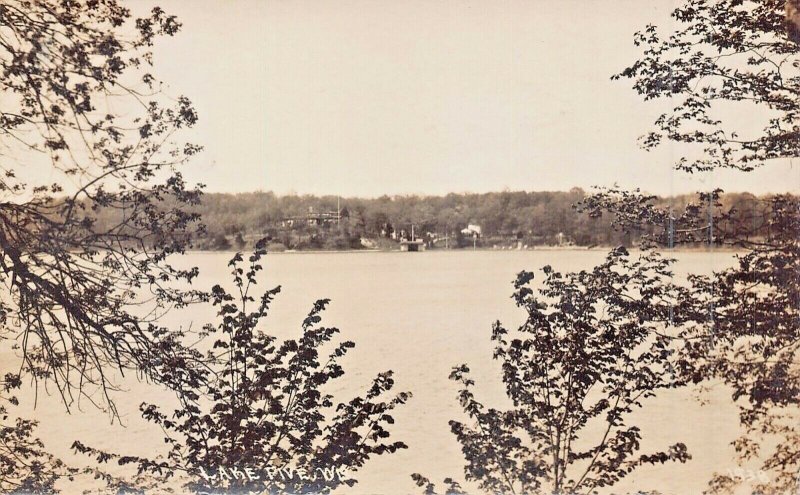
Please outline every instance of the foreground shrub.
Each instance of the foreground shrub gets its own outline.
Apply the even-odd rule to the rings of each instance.
[[[684,443],[675,443],[663,451],[640,454],[641,429],[630,422],[630,415],[658,391],[682,385],[669,362],[675,351],[666,330],[680,322],[672,310],[684,291],[670,283],[670,261],[648,252],[635,261],[623,247],[615,249],[593,271],[562,274],[544,266],[545,279],[537,297],[529,286],[534,274],[521,272],[515,282],[515,303],[527,313],[526,321],[514,332],[497,323],[493,327],[494,357],[501,361],[506,392],[514,407],[507,410],[491,409],[478,401],[472,391],[473,384],[467,365],[456,366],[450,377],[462,386],[458,398],[470,422],[449,421],[465,455],[465,477],[486,493],[532,493],[555,494],[594,493],[598,488],[611,486],[643,465],[673,461],[684,462],[690,458]],[[437,488],[426,478],[416,473],[413,478],[429,495]],[[446,493],[464,493],[460,484],[451,478],[445,479]]]
[[[319,326],[327,300],[317,301],[303,323],[300,337],[281,342],[258,328],[280,288],[268,290],[257,301],[251,294],[265,249],[263,240],[246,263],[239,253],[230,262],[235,288],[234,295],[218,285],[211,290],[211,301],[218,309],[219,323],[205,326],[205,333],[214,339],[212,349],[205,355],[197,353],[189,359],[179,358],[164,378],[180,398],[181,408],[166,414],[157,404],[141,404],[143,417],[163,428],[170,449],[165,458],[149,459],[105,453],[75,442],[74,449],[94,456],[100,462],[114,460],[122,465],[131,464],[137,466],[139,477],[124,481],[105,475],[114,488],[145,488],[171,479],[192,492],[259,493],[326,493],[339,486],[356,484],[355,472],[373,455],[392,453],[407,446],[401,442],[390,442],[387,426],[393,423],[392,410],[409,399],[409,392],[386,397],[394,385],[391,371],[379,374],[364,395],[336,404],[324,386],[345,374],[338,362],[355,343],[342,341],[325,353],[324,349],[340,331],[335,328]]]

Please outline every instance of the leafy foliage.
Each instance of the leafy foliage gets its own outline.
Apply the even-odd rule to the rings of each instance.
[[[778,195],[757,201],[739,211],[720,207],[721,190],[701,195],[700,201],[709,207],[689,209],[682,215],[654,206],[651,199],[636,192],[602,191],[587,200],[590,213],[610,212],[620,230],[646,232],[647,242],[669,246],[702,242],[746,248],[735,266],[709,277],[692,277],[696,325],[685,335],[684,368],[694,381],[717,378],[732,386],[746,433],[734,443],[742,461],[758,459],[772,479],[753,488],[762,493],[783,493],[795,489],[800,462],[797,423],[800,371],[798,364],[799,260],[800,204],[794,195]],[[672,14],[683,26],[662,41],[652,25],[636,36],[636,43],[646,45],[644,56],[618,76],[633,78],[635,89],[647,99],[665,96],[677,97],[681,101],[671,116],[662,115],[656,123],[658,130],[645,139],[646,147],[656,146],[664,136],[675,142],[694,142],[704,144],[703,159],[692,162],[682,159],[679,166],[689,171],[728,167],[747,171],[771,159],[800,157],[800,131],[797,112],[800,107],[799,8],[796,0],[687,0]],[[711,117],[712,110],[720,112],[729,104],[748,105],[752,114],[769,116],[762,131],[746,137],[729,118]],[[715,492],[733,491],[739,480],[718,473],[710,483]],[[731,222],[743,210],[749,222]]]
[[[216,492],[325,493],[343,484],[352,486],[356,481],[352,474],[372,456],[391,453],[407,447],[401,442],[390,442],[387,426],[395,422],[390,411],[410,398],[409,392],[385,397],[395,384],[390,371],[379,374],[364,395],[337,404],[324,388],[345,373],[338,361],[356,344],[346,340],[325,351],[339,332],[336,328],[319,326],[321,315],[329,300],[318,300],[303,322],[301,338],[281,342],[257,328],[281,288],[267,290],[258,300],[251,295],[265,252],[263,240],[246,262],[239,253],[229,263],[236,291],[230,293],[218,285],[211,290],[211,302],[218,307],[219,324],[206,326],[205,331],[214,338],[212,348],[204,357],[181,362],[169,376],[169,384],[180,400],[181,407],[170,414],[164,413],[158,405],[144,403],[141,407],[143,417],[163,428],[170,450],[165,459],[149,459],[112,455],[75,443],[75,450],[94,455],[100,463],[114,458],[121,464],[135,464],[147,480],[177,477],[192,491]],[[269,474],[291,472],[290,476]]]
[[[690,276],[692,296],[681,311],[696,323],[682,332],[681,373],[695,382],[717,378],[732,387],[745,433],[733,443],[742,462],[759,462],[770,480],[752,487],[760,493],[784,493],[796,489],[800,460],[797,425],[800,372],[798,365],[798,336],[800,205],[796,196],[786,194],[750,200],[750,204],[724,207],[720,189],[699,195],[699,201],[680,214],[654,204],[653,199],[636,191],[602,190],[583,201],[583,207],[595,217],[610,212],[613,224],[622,231],[642,233],[645,244],[667,246],[699,244],[735,246],[746,250],[733,267],[709,276]],[[681,160],[678,167],[690,171],[729,167],[747,171],[772,159],[800,157],[798,118],[800,77],[798,54],[798,5],[796,0],[686,0],[672,15],[682,26],[663,40],[652,25],[636,36],[636,43],[646,46],[643,57],[617,77],[632,77],[635,89],[647,99],[667,96],[681,100],[672,115],[662,115],[656,123],[657,129],[645,139],[645,147],[657,146],[664,137],[674,142],[702,143],[704,150],[701,160]],[[748,105],[753,115],[769,115],[761,132],[739,132],[743,119],[732,120],[724,111],[732,105]],[[717,474],[710,482],[712,492],[732,492],[740,481],[728,474]]]
[[[739,194],[727,195],[720,189],[697,193],[694,198],[681,205],[666,203],[657,196],[645,194],[638,190],[628,191],[616,188],[598,188],[595,192],[576,204],[576,209],[592,218],[602,218],[605,212],[610,218],[610,226],[627,237],[637,239],[646,246],[674,247],[679,246],[725,246],[735,248],[750,248],[782,245],[793,240],[795,224],[793,209],[798,206],[798,198],[790,193],[759,197]]]
[[[197,271],[178,269],[166,262],[169,255],[183,252],[199,217],[184,207],[197,203],[200,191],[188,188],[178,168],[200,148],[177,140],[177,132],[193,125],[198,117],[186,97],[173,100],[160,93],[158,82],[146,71],[152,62],[151,46],[157,37],[174,35],[181,25],[157,6],[147,17],[135,18],[118,0],[93,0],[88,2],[7,0],[0,3],[0,102],[0,147],[5,159],[0,169],[0,279],[7,293],[0,302],[0,339],[19,338],[23,373],[55,383],[67,407],[82,397],[98,405],[106,402],[114,412],[107,373],[114,368],[134,367],[157,379],[158,372],[148,368],[158,330],[144,314],[160,314],[167,306],[195,301],[200,295],[173,289],[171,280],[192,280]],[[117,222],[99,226],[97,219],[100,211],[120,211]],[[145,293],[150,301],[149,309],[133,311]]]
[[[741,422],[746,432],[733,443],[741,461],[758,460],[771,479],[755,488],[762,493],[786,493],[796,489],[797,475],[800,470],[800,430],[797,425],[800,402],[800,294],[800,248],[797,241],[798,203],[794,202],[792,209],[792,229],[782,233],[794,236],[792,242],[771,246],[755,247],[739,258],[736,266],[709,277],[694,277],[693,283],[697,300],[705,302],[697,319],[705,316],[705,326],[687,335],[686,360],[696,382],[715,376],[733,388],[733,399],[739,402]]]
[[[800,464],[800,432],[796,426],[800,403],[800,328],[800,199],[791,195],[776,195],[767,199],[753,199],[747,203],[729,208],[721,207],[722,191],[700,194],[697,202],[680,214],[655,205],[652,198],[637,192],[604,190],[588,198],[581,206],[595,216],[610,213],[616,228],[641,235],[644,243],[653,246],[710,245],[733,246],[745,249],[734,266],[709,276],[690,276],[690,294],[675,312],[692,321],[677,337],[684,342],[679,358],[681,374],[687,379],[698,383],[711,379],[721,380],[733,389],[733,397],[740,409],[740,421],[746,432],[733,443],[742,462],[758,460],[770,480],[753,488],[763,493],[784,493],[794,489]],[[712,488],[719,493],[730,490],[740,481],[720,472],[712,481]],[[745,222],[732,221],[745,213]]]
[[[527,313],[527,320],[514,332],[497,323],[493,327],[494,357],[501,361],[506,392],[514,407],[505,411],[484,406],[474,395],[467,365],[455,367],[450,378],[460,383],[459,401],[472,423],[449,422],[467,460],[465,471],[467,480],[474,481],[487,493],[594,493],[598,488],[612,486],[642,465],[673,461],[684,462],[690,458],[685,445],[679,442],[658,453],[640,454],[641,429],[629,422],[629,416],[659,391],[684,384],[670,365],[675,353],[668,330],[675,331],[680,322],[671,309],[686,295],[684,289],[670,284],[670,261],[649,252],[634,260],[623,247],[611,251],[604,262],[590,271],[562,274],[545,266],[543,287],[535,293],[529,286],[534,274],[522,271],[515,282],[515,303]],[[425,478],[416,474],[415,480],[431,494],[436,488]],[[447,493],[459,493],[460,488],[449,479]]]
[[[63,462],[46,452],[41,441],[34,436],[36,422],[11,415],[10,409],[18,404],[17,398],[9,393],[22,386],[18,375],[9,373],[4,376],[0,386],[3,392],[2,399],[4,403],[0,404],[0,492],[11,494],[25,494],[56,493],[55,483],[62,477],[69,477],[78,471],[67,467]]]
[[[680,26],[668,35],[662,35],[653,24],[635,35],[635,45],[643,47],[643,57],[613,78],[631,78],[634,82],[634,89],[647,100],[665,97],[678,101],[671,112],[659,115],[654,129],[643,138],[643,146],[649,150],[667,141],[700,145],[702,152],[694,159],[681,158],[675,166],[689,172],[726,168],[748,171],[772,159],[797,157],[800,150],[798,102],[800,97],[800,64],[797,40],[797,4],[792,0],[686,0],[671,14]],[[724,109],[734,109],[756,118],[763,116],[761,131],[753,131],[739,118],[734,125]]]

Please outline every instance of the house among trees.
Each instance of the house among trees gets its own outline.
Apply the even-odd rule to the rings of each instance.
[[[309,206],[308,213],[304,216],[296,216],[285,218],[282,222],[282,226],[291,228],[305,224],[309,226],[327,226],[333,224],[339,224],[342,219],[349,219],[349,211],[345,208],[320,212],[315,212],[313,206]]]
[[[480,225],[470,224],[465,228],[460,231],[464,235],[476,237],[481,237],[482,229]]]

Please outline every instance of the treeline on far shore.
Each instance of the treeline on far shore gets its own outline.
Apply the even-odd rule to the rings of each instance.
[[[579,188],[566,191],[465,193],[440,196],[403,195],[372,198],[302,195],[278,195],[272,192],[231,193],[206,193],[197,208],[207,232],[195,243],[195,248],[212,250],[247,249],[259,238],[269,237],[271,250],[292,250],[398,249],[399,240],[413,238],[424,241],[429,249],[555,246],[595,246],[630,245],[637,240],[612,226],[610,217],[593,218],[576,207],[589,193]],[[743,223],[747,223],[748,212],[760,198],[748,193],[723,194],[721,204],[714,208],[733,209]],[[696,194],[653,198],[658,206],[671,205],[677,214],[698,200]]]

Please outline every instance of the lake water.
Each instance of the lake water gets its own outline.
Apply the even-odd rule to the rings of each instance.
[[[448,475],[463,480],[463,460],[459,446],[449,430],[448,420],[463,417],[456,399],[456,384],[447,379],[452,366],[465,362],[472,368],[478,397],[486,404],[504,404],[498,364],[491,359],[490,328],[497,318],[509,326],[521,323],[523,315],[510,298],[514,276],[522,269],[536,271],[547,263],[562,271],[586,269],[604,260],[605,250],[478,251],[407,253],[372,252],[271,254],[266,257],[261,287],[283,286],[265,326],[267,331],[282,337],[298,335],[300,323],[317,298],[333,299],[322,322],[341,328],[341,338],[355,341],[357,345],[342,362],[347,373],[331,391],[342,401],[366,389],[377,372],[393,369],[398,390],[411,390],[415,396],[396,412],[392,438],[406,442],[410,448],[397,454],[373,458],[358,474],[359,483],[348,493],[365,494],[419,493],[409,475],[417,471],[437,482]],[[686,443],[693,458],[689,463],[642,468],[614,490],[620,493],[634,487],[644,490],[657,489],[665,493],[701,493],[711,473],[735,468],[730,442],[738,431],[737,413],[721,385],[703,396],[706,404],[702,405],[689,390],[667,393],[649,401],[637,416],[643,427],[644,451],[660,449],[680,440]],[[123,383],[132,393],[116,397],[124,425],[110,424],[110,418],[86,404],[68,417],[55,399],[41,396],[34,416],[41,421],[39,434],[50,450],[70,460],[69,447],[74,438],[92,446],[132,455],[151,455],[164,447],[160,429],[141,420],[137,408],[141,401],[172,403],[170,393],[154,386],[128,381]],[[732,264],[734,255],[727,251],[677,252],[676,276],[690,272],[708,273]],[[197,286],[205,288],[229,279],[227,262],[232,253],[192,253],[185,258],[202,269]],[[214,319],[212,308],[200,306],[166,315],[167,325],[197,328]]]

